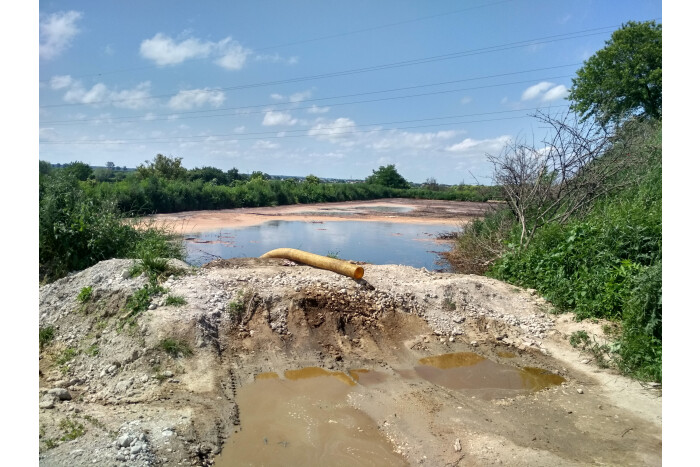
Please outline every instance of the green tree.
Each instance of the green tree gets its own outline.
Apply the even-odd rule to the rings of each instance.
[[[40,160],[39,163],[39,174],[42,175],[47,175],[52,172],[53,167],[51,165],[48,161],[44,161]]]
[[[220,169],[209,166],[200,168],[196,168],[188,171],[187,176],[188,180],[202,180],[205,182],[210,182],[214,184],[225,184],[228,182],[228,178],[227,174]]]
[[[397,172],[395,165],[392,164],[387,166],[380,166],[378,170],[373,170],[373,174],[366,178],[366,183],[385,186],[395,188],[406,189],[410,187],[409,183]]]
[[[67,173],[71,174],[77,179],[81,181],[85,181],[93,175],[93,170],[88,164],[81,162],[76,161],[69,164],[62,169]]]
[[[318,184],[321,182],[320,178],[312,174],[310,174],[305,177],[305,182],[311,184]]]
[[[156,177],[171,180],[180,179],[184,179],[188,170],[181,166],[182,158],[170,158],[158,153],[152,162],[146,161],[144,166],[144,164],[137,166],[137,173],[140,178],[145,179],[151,177]]]
[[[604,48],[584,62],[583,67],[577,71],[568,99],[572,102],[571,108],[586,119],[592,116],[602,125],[606,125],[610,122],[618,123],[635,114],[645,118],[661,118],[662,112],[662,26],[653,21],[641,22],[630,21],[614,32]]]

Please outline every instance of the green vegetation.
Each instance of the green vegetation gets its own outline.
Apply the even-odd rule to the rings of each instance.
[[[81,303],[85,303],[91,298],[93,290],[92,286],[86,286],[88,287],[83,287],[77,297],[77,300]]]
[[[147,310],[151,302],[151,298],[155,296],[167,292],[162,286],[158,285],[155,279],[153,279],[143,287],[137,290],[135,293],[128,297],[125,305],[127,313],[121,317],[119,328],[122,329],[126,324],[133,325],[136,319],[143,311]]]
[[[180,296],[168,295],[166,298],[165,305],[180,306],[182,306],[186,304],[186,300],[182,297]]]
[[[166,257],[182,257],[179,245],[172,242],[172,238],[165,231],[152,229],[138,230],[124,222],[124,213],[120,212],[115,201],[106,198],[98,199],[87,191],[87,187],[92,186],[89,182],[82,182],[67,168],[53,170],[48,173],[40,175],[39,195],[39,270],[41,280],[51,281],[60,278],[69,272],[84,269],[102,260],[115,257],[128,258],[135,258],[143,255],[145,249]]]
[[[40,349],[43,349],[47,345],[53,340],[55,334],[55,330],[53,326],[47,326],[39,328],[39,339]]]
[[[489,158],[494,165],[495,178],[504,190],[505,208],[465,227],[454,249],[446,257],[457,271],[482,273],[524,287],[535,289],[560,311],[571,311],[580,319],[608,319],[616,325],[604,328],[611,343],[599,343],[581,331],[571,335],[571,344],[590,352],[601,365],[613,364],[624,373],[640,379],[660,382],[662,378],[662,213],[661,28],[653,22],[639,23],[630,22],[615,32],[604,48],[586,62],[578,72],[570,97],[573,110],[583,116],[586,123],[544,116],[541,120],[550,125],[554,138],[544,144],[545,150],[515,142],[500,156]]]
[[[631,21],[613,33],[611,39],[606,42],[606,46],[587,60],[574,78],[569,98],[572,102],[572,108],[586,118],[594,116],[603,126],[610,122],[618,123],[633,115],[639,115],[646,118],[660,119],[662,114],[662,26],[653,21],[641,22]]]
[[[339,259],[339,251],[329,251],[326,256],[326,257],[334,259]]]
[[[60,439],[62,441],[70,441],[79,438],[85,434],[85,427],[80,423],[74,420],[68,418],[64,418],[59,424],[59,428],[60,427],[64,434]]]
[[[63,365],[65,364],[77,356],[79,353],[77,349],[70,347],[65,349],[56,357],[55,362],[58,365]]]
[[[374,184],[389,187],[391,188],[406,189],[410,187],[409,183],[398,173],[394,165],[393,164],[386,166],[380,166],[378,170],[373,170],[373,174],[366,178],[366,182],[370,184]]]
[[[193,351],[189,345],[186,341],[172,338],[165,338],[159,342],[159,347],[174,358],[182,356],[187,357],[193,355]]]
[[[631,120],[625,123],[619,130],[614,144],[597,164],[605,164],[605,157],[624,148],[625,153],[634,154],[634,161],[609,182],[615,188],[594,201],[589,209],[572,214],[565,222],[549,222],[540,226],[527,245],[521,246],[522,227],[509,209],[504,209],[466,227],[455,248],[447,257],[456,270],[464,272],[484,272],[488,275],[527,288],[534,288],[561,311],[573,311],[578,318],[603,318],[621,323],[621,331],[612,337],[615,342],[610,346],[578,340],[601,362],[605,361],[601,356],[607,353],[620,370],[637,378],[661,381],[662,304],[661,289],[662,189],[661,184],[661,124]]]

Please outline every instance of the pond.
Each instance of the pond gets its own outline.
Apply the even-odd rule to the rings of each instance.
[[[188,235],[185,239],[186,261],[190,264],[198,266],[218,258],[258,257],[268,251],[278,248],[294,248],[325,256],[329,255],[343,259],[378,264],[399,264],[432,270],[445,268],[435,262],[439,260],[438,252],[448,251],[450,242],[437,242],[438,235],[458,231],[459,226],[447,224],[426,224],[358,221],[279,221],[275,220],[258,225],[234,229],[220,229]]]

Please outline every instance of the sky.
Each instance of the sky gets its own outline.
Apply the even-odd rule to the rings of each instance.
[[[244,2],[195,2],[39,1],[39,158],[56,164],[80,161],[100,167],[111,161],[117,166],[136,167],[160,154],[181,158],[185,168],[212,166],[225,170],[235,167],[245,174],[259,169],[268,174],[363,179],[381,166],[393,164],[408,181],[420,183],[434,177],[440,184],[477,183],[490,184],[492,168],[485,154],[499,154],[507,142],[521,138],[540,144],[546,132],[532,116],[536,110],[558,115],[566,110],[571,79],[586,59],[602,47],[613,31],[627,21],[662,20],[661,1],[476,0],[464,1],[298,1],[260,0]]]

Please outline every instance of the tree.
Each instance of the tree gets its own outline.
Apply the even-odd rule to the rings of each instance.
[[[184,179],[188,170],[181,166],[182,158],[170,158],[158,153],[152,162],[146,161],[144,166],[144,164],[137,166],[137,174],[142,178],[157,177],[170,180],[179,179]]]
[[[81,162],[76,161],[69,164],[64,167],[63,170],[73,175],[77,179],[81,181],[86,181],[89,177],[93,175],[93,170],[88,164]]]
[[[114,170],[115,168],[115,164],[112,162],[110,161],[106,163],[106,168],[110,170]]]
[[[321,182],[320,178],[312,174],[310,174],[305,177],[305,182],[309,184],[313,184],[315,185],[321,183]]]
[[[610,192],[632,182],[619,176],[627,169],[636,165],[636,155],[627,148],[635,139],[630,129],[639,125],[624,125],[617,135],[611,136],[605,128],[590,121],[581,122],[569,115],[559,118],[539,113],[535,117],[550,129],[550,133],[540,145],[518,141],[510,142],[499,156],[487,155],[487,159],[494,165],[494,184],[503,187],[507,204],[520,225],[519,249],[526,249],[538,229],[546,224],[555,222],[563,224],[572,216],[588,211],[596,200]]]
[[[49,162],[40,160],[39,163],[39,174],[42,175],[46,175],[50,173],[53,169],[53,168]]]
[[[201,180],[205,182],[210,182],[214,184],[226,184],[228,181],[228,175],[221,170],[215,167],[207,166],[205,167],[192,169],[188,171],[187,176],[188,180]]]
[[[644,118],[661,118],[662,112],[662,26],[653,21],[639,22],[630,21],[614,32],[604,48],[584,62],[583,67],[577,71],[568,99],[572,102],[571,108],[585,119],[593,116],[602,126],[612,122],[616,124],[633,115],[638,115]]]
[[[410,187],[409,183],[397,172],[395,165],[392,164],[387,166],[380,166],[378,170],[373,170],[373,174],[366,178],[367,183],[402,189],[406,189]]]

